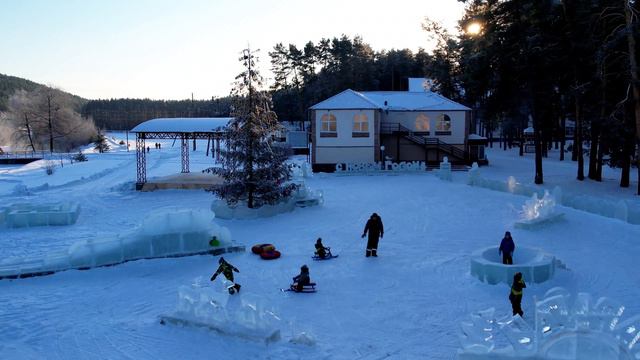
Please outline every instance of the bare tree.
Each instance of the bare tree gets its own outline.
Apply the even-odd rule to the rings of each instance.
[[[97,132],[92,119],[83,119],[75,109],[76,105],[70,96],[58,90],[47,87],[43,87],[31,92],[20,90],[9,98],[8,126],[12,129],[14,143],[18,146],[23,146],[32,150],[47,148],[51,152],[58,150],[68,151],[77,146],[90,142]]]

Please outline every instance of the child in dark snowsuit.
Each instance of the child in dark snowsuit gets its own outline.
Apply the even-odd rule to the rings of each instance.
[[[523,317],[523,311],[521,307],[521,303],[523,295],[523,288],[526,288],[526,285],[522,277],[522,273],[519,272],[514,275],[513,283],[510,292],[509,299],[511,303],[514,317],[517,314]]]
[[[234,277],[233,272],[239,272],[239,270],[232,265],[225,261],[224,257],[220,257],[219,262],[219,266],[216,272],[211,277],[210,281],[214,281],[221,272],[225,277],[228,281],[234,282]],[[241,286],[234,283],[234,287],[238,292]]]
[[[309,285],[311,281],[310,280],[309,270],[306,264],[301,267],[301,273],[293,278],[294,284],[291,286],[294,287],[297,292],[302,291],[305,285]]]
[[[328,256],[331,256],[330,248],[326,247],[323,246],[321,238],[318,238],[315,245],[316,253],[319,258],[323,259]]]
[[[503,258],[503,264],[513,264],[512,256],[515,249],[515,245],[513,240],[509,231],[507,231],[504,237],[501,242],[499,249],[499,254],[502,254]]]
[[[372,256],[377,257],[377,250],[379,239],[383,237],[384,229],[382,221],[379,215],[375,213],[373,213],[370,218],[367,222],[365,228],[363,232],[362,237],[363,238],[368,234],[368,239],[366,253],[366,257]]]

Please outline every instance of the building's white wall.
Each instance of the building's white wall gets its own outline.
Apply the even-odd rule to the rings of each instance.
[[[424,131],[416,128],[416,118],[421,114],[426,115],[429,119],[429,129],[430,133],[427,137],[437,138],[449,144],[465,144],[465,111],[389,111],[382,119],[382,123],[400,123],[405,127],[414,131]],[[437,120],[439,116],[444,113],[448,115],[451,119],[451,135],[435,135]]]
[[[350,147],[346,148],[336,147],[326,147],[328,148],[316,147],[316,158],[315,162],[319,164],[349,163],[370,163],[375,161],[374,156],[373,147]]]
[[[337,163],[370,162],[374,162],[375,126],[375,110],[317,110],[315,113],[315,132],[314,136],[316,153],[315,163]],[[324,114],[331,114],[336,117],[337,129],[337,137],[321,137],[322,127],[321,119]],[[363,114],[367,116],[369,137],[353,137],[353,119],[356,114]]]

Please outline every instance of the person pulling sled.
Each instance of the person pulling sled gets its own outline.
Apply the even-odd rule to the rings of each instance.
[[[229,285],[228,290],[230,294],[233,294],[240,291],[241,285],[237,284],[234,280],[234,276],[233,272],[239,272],[239,270],[235,267],[229,263],[222,257],[220,257],[219,262],[219,266],[217,270],[210,279],[210,281],[214,281],[221,272],[227,280],[234,284],[230,286]]]

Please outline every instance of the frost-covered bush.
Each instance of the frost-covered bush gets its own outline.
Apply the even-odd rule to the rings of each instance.
[[[83,162],[88,161],[88,160],[85,154],[80,151],[76,154],[71,157],[73,163],[73,161],[79,162]]]

